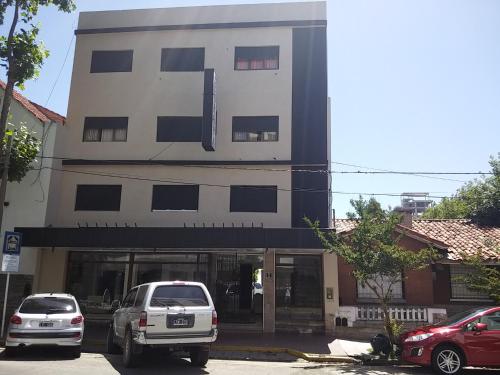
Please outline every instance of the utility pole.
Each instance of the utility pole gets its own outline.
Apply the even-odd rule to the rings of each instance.
[[[8,180],[8,170],[10,162],[10,158],[13,136],[7,133],[7,145],[6,152],[4,156],[3,165],[3,171],[0,186],[0,234],[2,228],[4,205]],[[7,305],[8,291],[10,279],[10,272],[8,272],[6,276],[5,292],[4,296],[2,316],[2,321],[0,331],[0,338],[3,338],[4,334],[5,323],[6,309]]]

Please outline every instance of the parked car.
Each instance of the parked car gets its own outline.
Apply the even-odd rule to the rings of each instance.
[[[500,366],[500,307],[485,307],[470,310],[457,314],[438,324],[419,328],[406,333],[401,336],[402,352],[402,359],[408,362],[424,366],[431,366],[436,373],[450,375],[459,373],[463,366],[476,366],[495,367]]]
[[[202,367],[207,363],[209,356],[210,344],[217,339],[217,314],[211,297],[205,285],[197,282],[170,281],[148,283],[132,288],[124,299],[119,309],[115,311],[108,333],[107,347],[109,353],[116,353],[121,349],[123,353],[123,362],[126,367],[132,367],[136,364],[145,347],[155,348],[166,347],[170,351],[184,351],[189,352],[192,365]]]
[[[34,346],[52,346],[67,347],[71,355],[76,358],[80,357],[81,351],[81,347],[84,331],[84,320],[77,302],[74,296],[67,294],[59,294],[52,293],[48,294],[37,294],[26,297],[19,307],[15,312],[10,319],[7,334],[5,346],[5,355],[10,356],[15,355],[20,348]]]

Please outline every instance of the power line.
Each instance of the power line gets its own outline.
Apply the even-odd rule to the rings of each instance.
[[[345,174],[391,174],[412,175],[424,177],[431,177],[423,175],[492,175],[495,173],[489,172],[458,172],[426,171],[409,171],[387,170],[357,166],[361,168],[372,169],[369,171],[350,171],[338,170],[316,169],[303,169],[291,168],[293,169],[273,168],[243,167],[235,166],[206,165],[198,164],[169,164],[169,160],[154,160],[151,158],[145,161],[155,162],[152,165],[164,165],[162,162],[169,166],[176,167],[201,168],[216,169],[241,170],[276,172],[297,172],[320,173]],[[135,165],[145,165],[144,161],[114,160],[110,164]],[[48,158],[62,160],[66,160],[81,161],[86,159],[49,156],[43,156],[43,158]],[[316,168],[326,166],[325,164],[315,164],[311,165],[303,164],[292,164],[295,166],[308,166]],[[356,166],[351,164],[332,162],[332,164],[339,164],[341,165]],[[454,180],[452,181],[465,182],[458,180]],[[90,161],[94,160],[85,160]]]
[[[195,185],[213,187],[228,188],[232,185],[216,184],[202,183],[190,181],[174,179],[162,179],[150,178],[125,174],[120,174],[96,172],[80,171],[50,167],[42,167],[42,169],[48,169],[60,172],[106,177],[130,180],[135,180],[152,182],[165,183],[184,185]],[[355,192],[337,191],[325,189],[295,189],[277,188],[278,191],[293,192],[320,193],[324,193],[344,195],[360,195],[383,196],[401,196],[401,193],[383,193]],[[447,197],[444,196],[438,196],[428,195],[429,198],[442,199]],[[249,189],[257,189],[261,190],[266,188],[264,187],[260,187],[244,186]]]
[[[63,70],[70,52],[73,41],[75,38],[75,34],[73,33],[72,39],[71,39],[67,49],[65,57],[62,65],[55,80],[48,97],[44,105],[45,106],[47,106],[53,93],[62,73]]]

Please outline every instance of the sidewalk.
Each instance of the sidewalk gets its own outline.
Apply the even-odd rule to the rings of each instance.
[[[274,360],[290,361],[299,358],[312,362],[334,362],[353,363],[358,361],[349,356],[365,352],[369,344],[353,342],[345,342],[342,340],[336,340],[332,335],[296,334],[283,334],[244,333],[228,332],[221,332],[216,343],[212,345],[212,349],[214,357],[227,357],[228,353],[237,353],[248,357],[248,359],[258,359],[264,354],[268,360],[270,355],[274,356]]]

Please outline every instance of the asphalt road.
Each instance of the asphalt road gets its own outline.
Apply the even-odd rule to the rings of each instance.
[[[133,375],[145,374],[152,375],[161,374],[202,375],[206,374],[233,375],[243,374],[248,375],[273,375],[296,374],[308,375],[327,374],[368,375],[402,374],[417,375],[430,374],[429,370],[415,367],[370,367],[354,365],[333,365],[309,363],[303,361],[285,362],[244,361],[238,360],[210,360],[206,368],[199,368],[191,367],[188,360],[174,357],[167,358],[160,355],[149,355],[138,368],[126,369],[121,365],[121,355],[108,355],[84,353],[80,359],[69,359],[60,354],[28,353],[14,359],[7,359],[0,354],[0,374],[31,375],[55,375],[59,374],[70,375],[105,375],[118,374]],[[467,370],[464,375],[487,375],[500,374],[500,372],[485,370]]]

